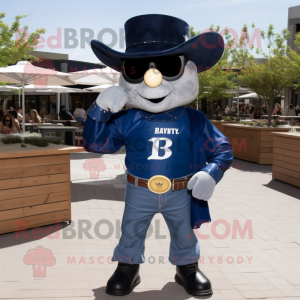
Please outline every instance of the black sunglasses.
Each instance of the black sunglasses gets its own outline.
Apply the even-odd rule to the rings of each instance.
[[[6,118],[5,122],[10,122],[9,118],[8,121]]]
[[[172,81],[177,79],[181,77],[184,71],[184,68],[187,62],[187,60],[184,55],[180,55],[181,56],[159,57],[148,58],[136,59],[130,59],[122,60],[121,64],[123,76],[126,81],[130,83],[140,83],[144,80],[144,76],[147,70],[151,68],[155,68],[161,72],[163,79],[168,81]]]

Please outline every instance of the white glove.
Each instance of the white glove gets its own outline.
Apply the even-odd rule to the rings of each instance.
[[[189,180],[187,188],[190,190],[192,189],[192,193],[193,197],[198,199],[207,201],[208,200],[212,197],[216,184],[215,180],[207,173],[203,171],[201,171],[193,175],[193,177]]]
[[[102,92],[100,94],[96,100],[97,105],[101,108],[106,111],[117,112],[121,110],[127,102],[127,96],[122,87],[118,86],[113,86],[106,89]]]

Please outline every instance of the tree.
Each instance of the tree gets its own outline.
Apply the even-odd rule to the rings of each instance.
[[[213,67],[198,74],[199,82],[199,93],[196,101],[198,101],[205,98],[210,105],[211,116],[213,113],[213,105],[215,100],[223,99],[225,98],[232,97],[232,95],[224,90],[233,88],[236,85],[230,80],[235,76],[233,71],[228,68],[228,58],[229,53],[228,49],[224,49],[224,53],[222,57],[218,63]],[[213,31],[219,32],[221,26],[217,26],[215,30],[213,23],[208,30]],[[229,37],[228,32],[229,31],[225,32],[225,36]],[[193,31],[195,27],[191,27]]]
[[[217,100],[232,97],[232,95],[224,90],[229,89],[234,87],[234,83],[230,80],[233,76],[231,71],[222,69],[221,64],[217,63],[215,66],[203,72],[198,75],[199,81],[199,90],[198,99],[202,99],[206,98],[207,102],[211,104],[210,105],[211,115],[213,115],[213,108],[214,100]]]
[[[261,30],[261,36],[267,42],[268,53],[266,53],[261,49],[256,49],[257,55],[262,55],[262,63],[259,64],[255,63],[253,59],[248,59],[248,64],[239,76],[241,83],[247,86],[255,92],[261,97],[263,102],[267,104],[268,110],[268,126],[271,126],[271,117],[273,109],[273,103],[276,97],[282,92],[284,88],[294,87],[294,82],[299,75],[299,65],[296,60],[298,56],[296,52],[290,49],[286,44],[286,42],[289,37],[289,32],[285,29],[279,34],[274,34],[273,25],[270,25],[267,33]]]
[[[40,35],[46,32],[44,28],[38,29],[31,33],[27,37],[28,26],[24,26],[20,30],[20,20],[26,17],[25,15],[20,16],[16,16],[14,22],[10,25],[4,23],[3,18],[5,17],[5,13],[0,13],[0,67],[5,67],[9,65],[14,64],[18,61],[23,60],[31,60],[38,61],[38,59],[31,55],[29,55],[29,52],[35,50],[39,42]],[[19,39],[15,40],[13,36],[17,33],[19,35]]]
[[[192,26],[190,26],[190,38],[192,38],[200,34],[202,32],[200,31],[194,31],[194,27]]]

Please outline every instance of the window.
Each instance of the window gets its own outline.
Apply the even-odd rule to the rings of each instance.
[[[49,113],[48,110],[48,96],[39,96],[39,114],[42,115],[40,116],[45,115]]]

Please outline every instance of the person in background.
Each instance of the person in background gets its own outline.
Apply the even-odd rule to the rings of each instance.
[[[2,109],[0,109],[0,126],[2,123],[4,115]]]
[[[224,111],[227,116],[230,112],[230,107],[229,109],[228,105],[225,106],[225,111]]]
[[[22,132],[20,128],[19,123],[17,119],[18,114],[17,113],[14,109],[13,111],[10,111],[9,114],[11,118],[13,123],[13,127],[14,133],[20,133]]]
[[[297,105],[295,108],[295,110],[296,116],[300,116],[300,107]]]
[[[234,103],[230,111],[232,114],[236,115],[237,113],[237,105],[238,104]]]
[[[85,121],[85,117],[86,113],[84,109],[83,108],[83,103],[81,102],[79,102],[77,107],[75,111],[74,112],[73,118],[78,122],[81,122],[82,126],[83,125]]]
[[[255,106],[252,104],[250,108],[250,112],[251,118],[252,120],[254,118]]]
[[[287,116],[296,116],[295,109],[294,109],[292,104],[289,104],[287,107],[286,117]]]
[[[254,112],[253,113],[253,117],[251,118],[256,119],[260,119],[260,106],[257,106]]]
[[[239,114],[244,114],[244,105],[245,104],[241,103],[239,105]]]
[[[17,113],[18,117],[17,115],[17,121],[20,122],[23,120],[22,112],[22,108],[20,107],[17,108]]]
[[[62,107],[60,113],[59,113],[61,121],[62,120],[72,120],[73,118],[71,113],[67,111],[68,110],[64,107]]]
[[[56,108],[55,104],[53,104],[50,110],[50,114],[52,115],[52,119],[55,119],[56,112]]]
[[[14,125],[11,117],[9,116],[11,115],[5,115],[3,119],[2,124],[0,126],[0,133],[7,134],[14,134],[15,130],[14,132]]]
[[[36,123],[41,124],[42,122],[40,117],[38,113],[35,109],[32,109],[30,112],[30,118],[31,116],[32,123]]]
[[[248,114],[250,114],[250,110],[249,105],[246,105],[246,106],[244,110],[244,114],[250,115]]]
[[[262,114],[267,115],[268,114],[268,110],[266,104],[264,104],[262,108]]]
[[[11,107],[10,106],[9,111],[13,111],[14,109],[15,108]]]
[[[277,102],[275,105],[275,108],[272,114],[273,115],[283,115],[283,112],[281,107]]]

